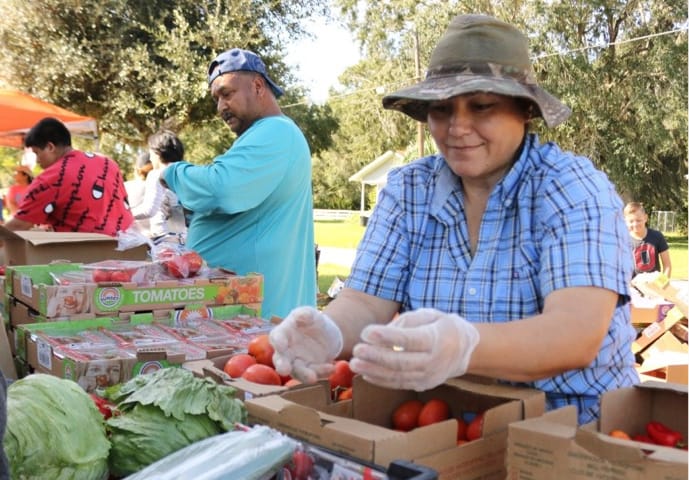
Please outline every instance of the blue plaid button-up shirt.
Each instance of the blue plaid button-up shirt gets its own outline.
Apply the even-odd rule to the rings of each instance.
[[[541,313],[546,296],[555,290],[569,287],[594,286],[618,292],[620,299],[607,334],[596,359],[587,368],[568,371],[554,377],[520,385],[540,389],[546,393],[548,409],[573,404],[578,407],[580,424],[597,419],[600,394],[608,390],[638,383],[631,346],[635,333],[629,318],[629,282],[633,267],[621,200],[605,174],[595,168],[590,160],[562,151],[552,143],[541,145],[535,135],[528,135],[518,160],[491,193],[481,224],[476,253],[471,257],[460,179],[448,167],[441,155],[425,157],[391,172],[386,187],[382,190],[357,253],[347,286],[366,293],[401,303],[403,311],[429,307],[458,314],[473,322],[504,322],[526,318]]]

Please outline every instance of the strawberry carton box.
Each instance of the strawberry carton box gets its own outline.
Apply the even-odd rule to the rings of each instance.
[[[687,386],[658,382],[645,382],[637,386],[613,390],[602,395],[600,420],[587,425],[577,426],[577,408],[570,406],[551,411],[539,417],[509,424],[507,461],[508,479],[513,480],[549,480],[554,479],[587,480],[597,478],[615,480],[675,480],[687,478],[688,457],[685,449],[649,443],[633,439],[637,435],[646,435],[649,422],[661,422],[687,440]],[[628,434],[632,439],[620,438]]]
[[[352,400],[333,401],[328,386],[322,383],[276,394],[245,399],[250,423],[265,424],[297,438],[358,460],[383,467],[396,459],[407,460],[432,468],[438,472],[440,479],[505,479],[505,458],[507,443],[507,427],[509,423],[542,414],[545,407],[544,393],[534,390],[462,379],[454,379],[429,391],[391,390],[368,383],[359,376],[354,376]],[[393,423],[393,414],[400,405],[411,400],[418,400],[425,404],[440,399],[450,406],[450,418],[405,431],[395,430]],[[482,418],[481,437],[458,445],[458,420],[471,411]]]
[[[179,309],[191,304],[213,305],[260,304],[263,299],[263,276],[259,274],[236,275],[215,270],[212,277],[197,277],[182,279],[162,280],[140,285],[134,282],[82,283],[69,281],[59,284],[55,284],[55,278],[64,278],[65,274],[77,275],[83,271],[81,264],[52,264],[43,265],[8,267],[6,278],[6,288],[9,294],[45,317],[52,318],[90,313],[104,315],[110,315],[117,312],[137,312],[168,309]]]

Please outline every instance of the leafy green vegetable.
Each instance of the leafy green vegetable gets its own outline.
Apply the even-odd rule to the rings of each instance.
[[[108,478],[107,460],[110,444],[107,440],[102,416],[89,396],[78,384],[73,381],[45,374],[32,374],[11,384],[7,391],[7,423],[4,447],[9,459],[12,479],[42,478],[60,480],[99,480]]]
[[[106,388],[105,396],[117,404],[122,413],[109,419],[106,423],[112,446],[110,457],[111,474],[124,476],[138,471],[156,461],[192,443],[225,431],[233,430],[236,422],[246,423],[247,414],[243,402],[236,398],[236,389],[225,385],[220,385],[209,379],[196,378],[190,371],[179,368],[167,368],[149,374],[137,376],[127,383]]]

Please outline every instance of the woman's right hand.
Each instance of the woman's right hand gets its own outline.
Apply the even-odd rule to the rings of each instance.
[[[315,383],[318,379],[327,377],[333,370],[335,360],[342,350],[343,346],[343,337],[338,327],[327,315],[312,307],[297,307],[282,322],[274,327],[269,335],[270,341],[274,349],[273,362],[277,372],[281,375],[289,375],[305,383]]]

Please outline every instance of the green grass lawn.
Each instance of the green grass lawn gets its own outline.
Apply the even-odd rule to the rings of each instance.
[[[316,243],[321,246],[344,248],[356,248],[366,228],[359,224],[359,217],[356,215],[346,221],[315,221],[315,233]],[[669,244],[672,263],[672,279],[688,279],[688,267],[689,255],[687,234],[674,234],[666,233],[665,236]],[[330,264],[320,264],[318,269],[319,273],[318,283],[320,292],[325,293],[335,277],[343,279],[349,275],[349,268]]]
[[[672,265],[672,279],[678,279],[688,280],[688,265],[689,259],[688,238],[686,234],[676,234],[664,233],[670,249],[670,253]]]
[[[356,248],[366,228],[360,225],[358,215],[353,215],[348,221],[319,221],[315,222],[315,241],[319,246],[323,246],[341,248]],[[318,271],[318,286],[321,293],[325,294],[336,276],[343,280],[349,275],[350,269],[341,265],[329,264],[319,264]]]

